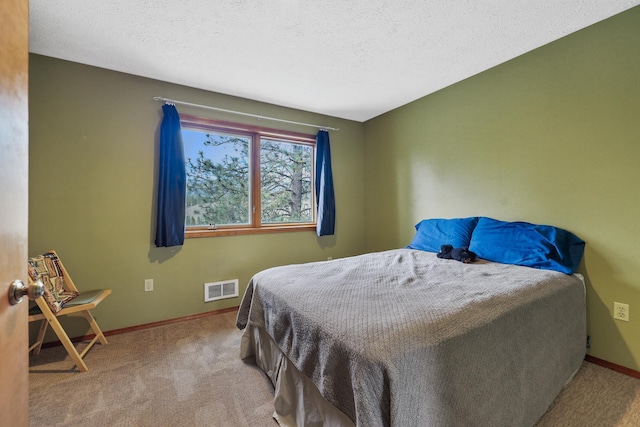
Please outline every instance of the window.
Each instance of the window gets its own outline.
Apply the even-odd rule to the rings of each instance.
[[[315,230],[314,188],[315,136],[210,120],[193,116],[181,115],[181,124],[186,163],[187,182],[186,205],[186,237],[199,237],[217,235],[247,234],[280,231]]]

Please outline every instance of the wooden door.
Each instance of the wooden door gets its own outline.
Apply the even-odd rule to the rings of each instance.
[[[26,300],[16,305],[9,305],[8,290],[11,282],[18,279],[28,284],[26,272],[28,212],[28,0],[2,0],[2,11],[0,15],[0,244],[0,426],[28,426],[28,322],[27,318],[28,304]]]

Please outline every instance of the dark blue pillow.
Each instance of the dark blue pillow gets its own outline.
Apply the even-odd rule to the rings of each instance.
[[[456,248],[467,248],[470,244],[472,233],[479,217],[470,217],[468,218],[438,219],[427,219],[422,221],[415,226],[416,233],[408,248],[432,252],[439,252],[442,245],[449,244]]]
[[[574,273],[580,262],[584,252],[585,242],[573,234],[563,229],[547,225],[538,225],[525,222],[505,222],[481,216],[473,232],[469,250],[476,253],[479,258],[501,263],[519,265],[562,272],[568,274]]]

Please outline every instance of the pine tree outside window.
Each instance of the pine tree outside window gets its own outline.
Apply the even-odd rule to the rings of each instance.
[[[187,237],[197,237],[305,230],[315,230],[314,188],[315,136],[219,121],[192,116],[180,115],[186,164],[187,184],[185,225]]]

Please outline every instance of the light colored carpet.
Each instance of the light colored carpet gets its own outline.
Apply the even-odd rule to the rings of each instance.
[[[48,426],[175,426],[278,427],[273,418],[273,389],[268,379],[257,367],[239,360],[239,343],[241,332],[235,328],[235,313],[226,313],[154,328],[110,336],[108,346],[97,345],[85,356],[89,372],[79,373],[71,367],[72,363],[62,347],[54,347],[42,350],[41,354],[30,358],[30,423],[31,427]],[[563,391],[536,427],[589,427],[640,426],[640,380],[585,362],[573,381]]]
[[[227,313],[108,337],[109,345],[96,344],[84,358],[90,371],[81,374],[71,367],[72,363],[62,346],[43,349],[39,355],[30,357],[30,423],[31,427],[48,426],[253,426],[278,427],[273,418],[273,389],[267,377],[256,367],[239,360],[239,345],[241,332],[235,328],[235,313]]]
[[[556,399],[542,419],[537,423],[535,427],[636,427],[640,426],[640,380],[628,376],[589,362],[583,362],[582,366],[571,383],[568,384]]]

